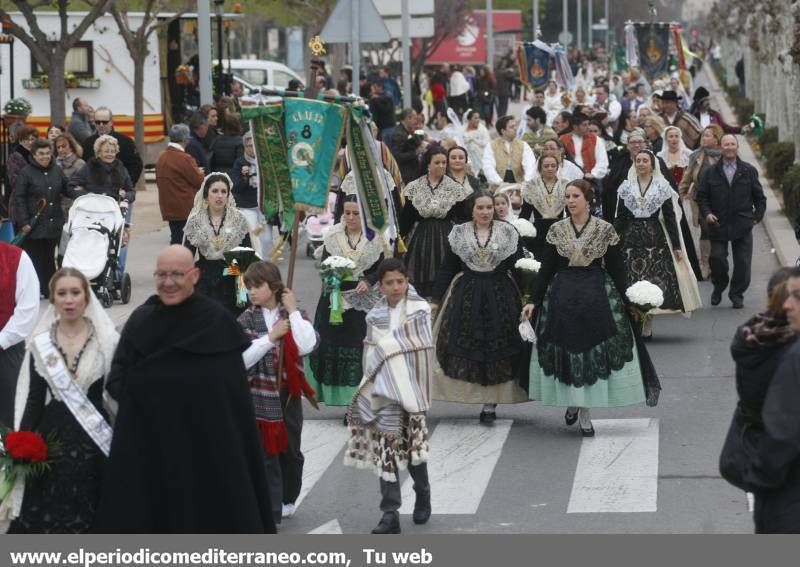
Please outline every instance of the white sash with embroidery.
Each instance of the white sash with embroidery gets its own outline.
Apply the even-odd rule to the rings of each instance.
[[[112,433],[111,427],[77,384],[72,378],[48,331],[34,337],[32,353],[38,360],[39,366],[44,372],[44,377],[52,388],[58,395],[78,422],[106,457],[110,452]]]

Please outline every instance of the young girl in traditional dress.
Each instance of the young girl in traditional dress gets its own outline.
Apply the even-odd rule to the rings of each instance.
[[[531,183],[525,184],[522,194],[523,201],[521,217],[532,222],[535,226],[537,235],[534,241],[532,252],[536,258],[540,257],[545,243],[545,239],[550,226],[564,217],[564,196],[568,181],[560,175],[558,158],[551,155],[543,155],[537,163],[538,174]]]
[[[339,406],[349,405],[363,376],[362,367],[363,340],[366,334],[366,313],[373,307],[372,287],[376,282],[378,265],[384,254],[383,236],[376,234],[371,241],[362,231],[360,208],[356,195],[347,195],[344,199],[342,222],[335,225],[325,233],[322,261],[333,255],[348,258],[355,263],[352,282],[343,282],[341,286],[344,303],[341,325],[330,324],[330,295],[323,291],[317,306],[314,324],[321,337],[320,347],[310,357],[311,366],[317,385],[318,400],[328,405]]]
[[[351,434],[345,454],[345,465],[372,469],[380,478],[382,518],[372,534],[400,534],[399,514],[401,495],[398,471],[407,468],[413,480],[416,497],[412,520],[417,524],[426,524],[431,514],[430,487],[427,468],[428,452],[428,435],[425,415],[430,406],[430,392],[434,354],[430,306],[409,284],[406,268],[399,259],[391,258],[382,261],[378,269],[378,279],[383,298],[366,316],[367,331],[364,356],[364,377],[347,413]]]
[[[664,294],[664,302],[657,312],[675,313],[680,312],[688,313],[700,307],[701,303],[694,273],[684,253],[685,246],[676,215],[678,196],[662,175],[652,152],[644,150],[634,155],[634,164],[629,171],[628,178],[618,188],[618,201],[614,226],[620,238],[620,245],[625,262],[628,286],[644,279],[658,286]],[[648,339],[652,334],[650,317],[642,334]]]
[[[304,458],[300,446],[303,419],[301,395],[314,396],[303,372],[303,357],[312,352],[317,345],[318,337],[308,318],[297,307],[294,293],[283,285],[279,268],[271,262],[258,262],[250,265],[243,276],[251,306],[237,318],[247,336],[252,339],[252,344],[243,354],[244,363],[248,369],[257,425],[266,457],[266,470],[271,503],[276,524],[283,517],[292,517],[295,510],[295,502],[300,493]],[[283,355],[283,375],[278,378],[279,352]]]
[[[527,374],[529,347],[521,340],[518,329],[521,300],[514,272],[514,263],[524,256],[519,234],[512,224],[496,219],[492,197],[488,192],[478,191],[470,202],[472,221],[455,226],[448,237],[448,251],[438,273],[434,295],[435,309],[441,308],[435,325],[437,369],[434,391],[435,399],[465,403],[484,403],[480,423],[492,423],[496,418],[496,404],[528,401],[522,384]]]
[[[579,420],[582,434],[587,437],[595,435],[589,408],[633,405],[645,401],[652,406],[657,403],[660,386],[654,369],[637,331],[638,325],[629,315],[624,264],[617,235],[612,225],[590,214],[595,199],[592,186],[586,180],[575,180],[566,187],[566,206],[569,217],[554,224],[549,230],[531,303],[523,307],[522,318],[529,319],[535,314],[534,326],[538,340],[530,362],[530,397],[544,405],[566,407],[565,422],[570,426]]]
[[[472,187],[460,184],[445,174],[447,163],[447,152],[439,146],[432,146],[425,155],[423,164],[426,174],[405,186],[403,191],[406,201],[400,217],[400,230],[406,241],[408,249],[404,259],[408,268],[410,280],[417,292],[423,297],[430,297],[432,293],[437,271],[445,255],[447,247],[447,237],[455,222],[465,221],[463,202],[473,193]]]

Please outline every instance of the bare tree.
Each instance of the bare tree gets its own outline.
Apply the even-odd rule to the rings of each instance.
[[[144,69],[147,57],[150,53],[149,44],[151,35],[157,30],[168,25],[188,10],[193,3],[189,0],[178,2],[167,0],[146,0],[141,8],[143,14],[141,22],[138,28],[132,28],[128,16],[130,2],[126,0],[117,0],[111,3],[110,11],[125,42],[134,64],[134,126],[135,142],[140,155],[145,155],[144,136]],[[171,7],[176,11],[167,18],[158,19],[159,13],[166,11]]]
[[[421,72],[426,60],[435,52],[445,39],[459,35],[464,29],[467,15],[471,9],[468,0],[436,0],[434,10],[434,19],[435,29],[433,37],[422,39],[421,48],[411,63],[415,73],[418,77]]]
[[[91,24],[106,11],[113,0],[83,0],[90,9],[70,32],[68,25],[68,0],[41,0],[33,2],[18,0],[10,0],[22,14],[29,29],[27,30],[12,20],[5,10],[0,7],[0,17],[8,22],[8,28],[30,51],[41,70],[48,75],[51,120],[55,123],[65,123],[65,107],[66,91],[64,74],[67,53],[82,37]],[[59,15],[60,26],[56,40],[50,40],[39,24],[34,10],[55,4]]]

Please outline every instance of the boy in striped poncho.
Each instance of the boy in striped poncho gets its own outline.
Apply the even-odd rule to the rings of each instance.
[[[380,478],[382,520],[371,532],[377,534],[400,534],[399,513],[401,498],[398,471],[407,468],[413,480],[416,498],[412,521],[418,524],[425,524],[431,515],[430,490],[427,468],[428,442],[425,413],[430,408],[430,392],[434,346],[432,335],[430,306],[410,287],[404,263],[397,259],[384,259],[378,269],[378,282],[384,297],[366,316],[367,330],[364,351],[364,376],[346,416],[352,434],[345,453],[345,465],[372,469]]]

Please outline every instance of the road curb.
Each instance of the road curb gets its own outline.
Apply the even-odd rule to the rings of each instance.
[[[757,170],[767,201],[763,224],[779,263],[785,267],[795,266],[800,254],[800,245],[796,239],[794,230],[782,210],[768,179],[763,170],[762,165],[753,150],[748,139],[744,136],[739,136],[747,143],[740,145],[740,155],[743,160],[753,165]],[[703,71],[708,79],[711,93],[717,103],[719,110],[726,122],[733,123],[737,120],[728,102],[724,92],[711,68],[705,64]]]

